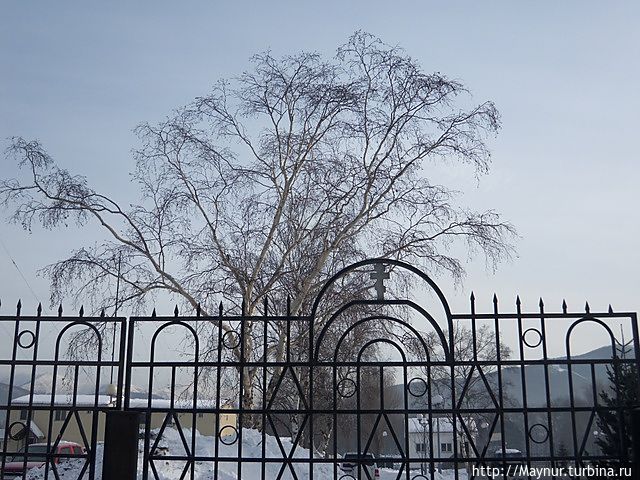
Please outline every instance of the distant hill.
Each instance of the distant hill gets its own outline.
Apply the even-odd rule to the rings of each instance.
[[[590,363],[581,365],[572,365],[571,370],[573,385],[574,400],[578,406],[583,402],[588,402],[592,395],[591,390],[594,378],[597,392],[601,391],[608,383],[606,371],[606,364],[594,365],[592,373]],[[529,365],[524,368],[527,406],[546,406],[545,369],[544,365]],[[557,406],[569,405],[569,369],[567,365],[549,365],[548,369],[549,387],[551,404]],[[522,372],[520,367],[502,367],[502,379],[504,398],[512,405],[523,406]],[[603,346],[581,355],[576,355],[571,359],[582,360],[604,360],[612,358],[611,346]],[[450,388],[448,381],[433,386],[431,394],[441,393],[444,398],[444,405],[449,406],[451,402],[450,397]],[[419,408],[427,405],[427,396],[415,397],[410,395],[408,400],[411,408]],[[487,368],[483,370],[489,383],[497,393],[497,372]],[[403,384],[391,386],[390,398],[395,398],[402,403]],[[464,383],[464,379],[458,379],[456,390],[460,392]],[[486,388],[481,382],[477,382],[477,388],[486,392]],[[627,352],[627,358],[634,358],[633,352]],[[556,360],[566,360],[566,357],[557,357]]]

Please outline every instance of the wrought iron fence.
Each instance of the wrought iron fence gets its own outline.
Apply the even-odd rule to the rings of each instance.
[[[524,477],[580,475],[578,468],[628,467],[633,460],[632,415],[637,406],[639,337],[635,312],[592,312],[589,307],[573,312],[564,304],[559,312],[548,312],[541,299],[535,313],[524,313],[519,298],[507,314],[494,296],[490,313],[476,313],[476,299],[471,295],[470,313],[453,314],[445,297],[433,280],[412,265],[376,258],[345,268],[325,284],[307,315],[292,315],[289,301],[283,299],[281,309],[265,300],[261,312],[249,312],[241,305],[204,316],[198,307],[193,315],[151,316],[126,319],[43,317],[0,317],[0,322],[11,327],[1,365],[8,373],[8,395],[0,410],[6,413],[2,465],[4,472],[20,441],[28,444],[34,423],[42,433],[41,443],[46,444],[41,478],[58,478],[63,469],[92,478],[99,473],[105,411],[122,411],[139,413],[139,473],[140,478],[355,479],[393,478],[410,480],[491,476],[498,473]],[[372,287],[345,301],[333,294],[350,274],[370,282]],[[408,300],[401,295],[408,276],[417,279],[415,294]],[[59,448],[71,439],[85,451],[65,453]],[[51,372],[51,385],[38,385],[39,371]],[[64,392],[57,383],[59,369],[66,369]],[[60,325],[61,329],[43,335],[43,325]],[[48,357],[42,347],[43,338],[51,338]],[[39,426],[41,412],[46,416],[46,434]],[[71,424],[90,426],[69,434]],[[26,470],[29,453],[24,452],[22,464]]]

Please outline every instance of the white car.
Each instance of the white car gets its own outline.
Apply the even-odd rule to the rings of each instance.
[[[370,453],[366,453],[361,455],[355,452],[346,452],[343,457],[343,461],[340,465],[340,469],[347,475],[351,476],[356,480],[374,480],[380,478],[380,472],[376,464],[374,455]]]

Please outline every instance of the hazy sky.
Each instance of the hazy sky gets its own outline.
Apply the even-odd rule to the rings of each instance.
[[[640,234],[637,131],[640,108],[640,4],[636,2],[579,2],[441,2],[294,2],[187,2],[113,2],[90,5],[86,2],[3,2],[0,23],[0,138],[16,135],[39,139],[61,166],[87,177],[94,188],[131,201],[136,196],[127,174],[133,166],[129,151],[137,142],[130,130],[141,121],[155,122],[198,95],[205,94],[216,79],[247,69],[250,54],[269,48],[277,55],[305,49],[330,54],[355,30],[363,29],[379,36],[388,43],[401,45],[429,71],[438,71],[466,83],[477,102],[493,99],[502,114],[503,128],[492,144],[493,170],[477,184],[472,171],[459,167],[439,175],[465,192],[460,202],[476,209],[495,208],[519,228],[518,257],[492,274],[480,259],[469,263],[465,284],[456,289],[448,278],[437,279],[456,312],[467,313],[469,290],[475,290],[480,311],[489,311],[493,292],[509,305],[519,293],[525,308],[533,311],[542,295],[549,310],[559,310],[562,298],[578,310],[588,298],[593,310],[640,310],[638,238]],[[71,249],[99,237],[73,228],[49,233],[36,228],[31,235],[16,226],[0,223],[0,237],[44,303],[48,296],[47,280],[35,277],[37,269],[66,255]],[[0,248],[0,312],[10,312],[20,296],[27,305],[34,302],[28,288],[18,277],[5,250]],[[2,156],[0,176],[15,176],[15,167]]]

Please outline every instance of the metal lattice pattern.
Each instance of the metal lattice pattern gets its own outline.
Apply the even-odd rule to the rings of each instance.
[[[291,315],[288,301],[282,312],[271,311],[266,300],[261,314],[226,311],[221,304],[216,316],[180,316],[177,307],[173,317],[133,317],[129,319],[81,318],[3,317],[4,324],[13,324],[13,352],[0,364],[10,372],[8,403],[0,408],[6,413],[3,452],[19,432],[12,414],[27,411],[24,427],[31,424],[36,411],[48,412],[48,476],[58,478],[60,441],[73,423],[87,452],[81,456],[92,479],[97,441],[101,440],[99,413],[112,408],[140,412],[141,478],[161,478],[169,464],[176,478],[226,478],[230,471],[239,478],[286,479],[374,479],[377,469],[382,477],[411,480],[441,478],[439,471],[449,470],[452,477],[481,475],[481,467],[513,472],[520,468],[628,465],[632,454],[630,416],[638,396],[629,390],[629,377],[637,389],[639,343],[636,314],[612,312],[570,311],[564,303],[561,312],[549,314],[541,300],[536,313],[524,313],[517,298],[512,313],[503,313],[495,296],[491,313],[479,314],[472,294],[469,314],[453,314],[442,292],[430,278],[412,266],[387,260],[371,260],[352,265],[327,282],[308,315]],[[94,360],[61,360],[59,342],[68,328],[93,332],[97,340]],[[373,285],[364,295],[336,305],[328,301],[344,275],[363,275]],[[59,322],[64,328],[57,335],[52,359],[46,360],[41,353],[42,324]],[[413,300],[403,299],[392,281],[405,275],[415,275],[425,288]],[[54,380],[45,403],[34,387],[40,369],[52,369]],[[70,384],[65,387],[72,403],[58,405],[57,369],[68,369]],[[15,404],[16,374],[30,369],[26,403]],[[87,369],[93,369],[93,402],[79,392],[79,379]],[[104,402],[102,373],[115,368],[110,401]],[[57,412],[62,412],[57,438],[53,438]],[[584,342],[602,347],[585,353]]]

